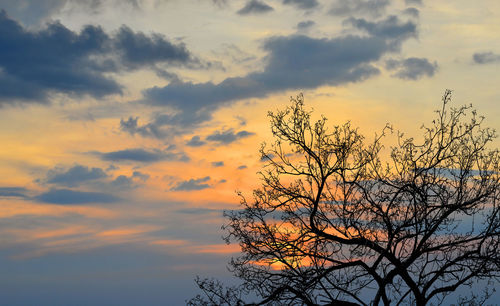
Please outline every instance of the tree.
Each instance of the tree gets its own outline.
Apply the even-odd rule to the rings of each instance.
[[[409,138],[387,126],[370,142],[348,123],[328,129],[326,117],[311,123],[311,112],[305,110],[302,94],[292,101],[292,105],[282,111],[268,113],[275,141],[269,146],[263,145],[260,152],[266,163],[261,173],[262,187],[254,191],[251,201],[240,194],[242,209],[224,213],[229,222],[224,227],[227,232],[226,242],[235,241],[241,246],[242,254],[230,262],[230,270],[242,281],[239,286],[225,288],[218,280],[197,278],[197,283],[205,294],[188,301],[192,305],[407,305],[439,304],[459,287],[470,287],[479,281],[484,291],[471,290],[465,294],[452,296],[460,304],[481,304],[490,296],[499,279],[500,267],[499,237],[500,231],[499,199],[500,193],[500,151],[487,148],[496,135],[494,130],[482,127],[483,120],[471,106],[451,107],[451,91],[447,90],[442,99],[442,106],[431,126],[422,126],[423,140]],[[386,150],[381,142],[390,133],[395,135],[395,145]]]

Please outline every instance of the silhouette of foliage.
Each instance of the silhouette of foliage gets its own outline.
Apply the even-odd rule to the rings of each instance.
[[[262,158],[267,161],[261,173],[262,187],[254,191],[251,200],[240,194],[242,209],[224,213],[229,221],[224,227],[227,232],[226,241],[240,243],[242,254],[230,262],[230,270],[242,281],[239,286],[227,288],[214,279],[196,279],[204,293],[187,302],[191,305],[411,305],[441,304],[445,298],[454,298],[457,304],[480,305],[489,298],[499,280],[500,264],[499,242],[500,228],[499,200],[500,192],[500,151],[487,148],[496,135],[494,130],[482,127],[483,120],[471,106],[451,107],[451,91],[447,90],[442,99],[442,108],[436,112],[436,119],[428,126],[422,126],[423,138],[419,141],[392,130],[389,125],[370,142],[348,123],[329,128],[325,117],[311,123],[311,112],[304,109],[303,95],[291,99],[293,104],[284,110],[269,113],[274,142],[261,148]],[[483,292],[472,290],[465,295],[449,295],[461,287],[471,287],[479,281]],[[390,133],[396,136],[395,145],[386,150],[381,141]]]

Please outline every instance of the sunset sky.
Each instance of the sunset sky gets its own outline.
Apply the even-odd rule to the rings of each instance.
[[[229,278],[226,264],[239,249],[237,245],[225,245],[222,239],[223,210],[239,208],[236,190],[248,195],[260,184],[257,173],[263,167],[258,151],[262,142],[271,142],[267,112],[287,106],[291,97],[303,92],[307,106],[328,117],[331,125],[349,121],[369,138],[389,123],[409,135],[420,136],[420,126],[432,119],[445,89],[452,89],[455,106],[472,103],[479,113],[486,116],[485,125],[500,130],[500,1],[494,0],[167,0],[0,0],[0,208],[0,304],[18,305],[181,305],[196,293],[195,275]]]

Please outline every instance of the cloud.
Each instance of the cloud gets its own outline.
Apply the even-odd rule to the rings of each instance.
[[[497,54],[490,51],[486,52],[473,53],[473,61],[477,64],[482,64],[499,63],[500,61],[500,54]]]
[[[415,38],[417,35],[417,25],[412,21],[402,22],[395,14],[387,17],[386,18],[376,22],[369,21],[363,18],[349,18],[343,23],[351,25],[357,29],[367,33],[372,36],[386,39],[390,44],[391,48],[398,50],[402,42],[410,38]]]
[[[193,191],[206,189],[212,187],[206,182],[210,181],[210,178],[211,177],[207,176],[202,178],[196,179],[191,179],[186,181],[182,181],[177,184],[177,185],[170,189],[172,191]]]
[[[298,23],[297,26],[296,26],[299,31],[305,31],[309,29],[316,24],[315,22],[311,20],[306,20],[308,21],[303,21]]]
[[[26,197],[27,189],[23,187],[0,187],[0,197],[22,197],[22,198]]]
[[[43,19],[55,12],[59,11],[63,7],[67,0],[50,0],[46,1],[34,0],[19,0],[15,1],[9,0],[0,0],[0,8],[7,10],[11,14],[18,19],[22,19],[24,23],[29,25],[38,23]]]
[[[246,169],[248,167],[246,165],[242,165],[240,166],[236,169],[241,170]]]
[[[9,19],[5,11],[0,11],[0,18],[0,67],[0,101],[7,103],[15,98],[44,102],[50,90],[70,94],[88,94],[95,97],[100,97],[110,94],[121,93],[121,88],[115,81],[104,76],[103,73],[113,69],[105,63],[98,63],[89,59],[89,56],[100,54],[104,52],[107,36],[100,27],[90,26],[85,26],[79,34],[71,31],[59,23],[49,24],[47,28],[38,32],[28,32],[14,20]]]
[[[132,177],[128,177],[124,175],[120,175],[114,179],[111,183],[112,186],[120,188],[125,188],[129,189],[134,187],[133,181]]]
[[[192,132],[193,128],[197,127],[199,123],[207,121],[211,119],[213,109],[207,112],[207,108],[201,109],[196,109],[197,105],[183,105],[183,111],[173,111],[169,113],[154,113],[151,121],[143,125],[138,124],[139,117],[129,117],[127,120],[121,119],[120,124],[120,129],[133,135],[138,134],[144,137],[151,137],[161,139],[167,137],[172,137],[181,134]]]
[[[405,0],[405,4],[408,5],[414,5],[421,6],[423,5],[423,1],[421,0]]]
[[[420,11],[416,8],[411,7],[409,8],[405,8],[407,9],[403,10],[403,13],[414,18],[418,18],[420,14]]]
[[[35,200],[46,203],[55,204],[80,204],[103,203],[110,203],[119,201],[120,199],[110,194],[97,192],[90,192],[76,191],[68,189],[53,189],[35,197]]]
[[[192,56],[183,44],[172,44],[159,34],[146,35],[140,32],[135,33],[124,25],[113,35],[106,34],[100,26],[86,25],[80,32],[73,32],[58,22],[49,23],[44,29],[37,31],[30,31],[11,18],[2,10],[0,14],[0,82],[0,104],[16,103],[20,100],[26,102],[46,103],[51,93],[60,93],[77,96],[89,95],[95,98],[101,98],[108,95],[122,93],[122,86],[109,76],[109,72],[116,72],[126,69],[141,69],[146,66],[153,67],[158,63],[173,65],[195,65],[200,62]]]
[[[259,0],[249,0],[244,7],[237,12],[238,14],[243,15],[256,14],[260,14],[267,13],[274,10],[272,7],[263,2]]]
[[[132,135],[138,134],[144,137],[150,137],[161,138],[165,136],[165,132],[163,132],[159,126],[153,122],[142,126],[138,126],[138,121],[139,117],[130,117],[126,120],[120,119],[120,130],[127,132]]]
[[[130,68],[140,68],[145,65],[149,65],[160,62],[172,64],[182,64],[193,61],[190,53],[186,48],[184,44],[174,44],[166,40],[164,36],[160,34],[154,33],[148,36],[141,32],[136,33],[126,26],[122,26],[114,37],[113,41],[115,48],[121,55],[124,64]]]
[[[336,16],[343,16],[366,15],[374,16],[376,17],[381,15],[385,12],[386,8],[391,2],[388,0],[335,0],[332,5],[330,9],[329,13]]]
[[[227,6],[228,2],[228,0],[211,0],[211,2],[215,5],[219,7],[223,7]]]
[[[86,166],[76,165],[66,170],[60,168],[56,168],[48,171],[45,182],[52,184],[55,184],[68,187],[74,187],[86,182],[101,179],[107,177],[106,173],[100,168],[92,168],[90,169]]]
[[[56,13],[60,12],[62,9],[67,10],[72,10],[85,11],[94,13],[98,12],[105,3],[111,3],[115,9],[120,6],[127,6],[136,9],[140,9],[140,0],[14,0],[0,0],[0,7],[6,10],[11,15],[22,22],[27,25],[34,25],[39,23],[43,20],[49,18]]]
[[[222,214],[223,210],[218,209],[204,208],[201,207],[197,208],[187,208],[181,209],[174,211],[177,213],[193,215],[194,215],[215,214],[220,215]]]
[[[215,161],[217,162],[213,162],[210,164],[214,167],[222,167],[224,166],[224,162],[222,161]]]
[[[206,140],[216,142],[220,144],[229,144],[237,141],[240,139],[248,137],[252,135],[254,135],[255,134],[244,130],[236,133],[231,129],[227,130],[221,131],[216,131],[206,137]]]
[[[198,147],[202,146],[206,144],[206,142],[201,140],[200,136],[196,135],[195,135],[185,144],[192,147]]]
[[[301,9],[311,9],[317,7],[319,4],[317,0],[283,0],[283,4],[295,5],[297,7]]]
[[[144,182],[146,182],[150,177],[150,175],[143,173],[139,171],[134,171],[132,177],[135,178],[136,178]]]
[[[386,62],[386,68],[390,70],[395,70],[394,77],[407,80],[416,80],[420,78],[425,76],[432,77],[438,69],[438,65],[436,62],[432,63],[426,58],[417,58],[413,57],[402,60],[395,60],[391,59]]]
[[[97,153],[103,160],[108,161],[112,161],[116,162],[123,161],[131,161],[149,163],[157,162],[165,160],[170,161],[182,161],[184,162],[189,161],[189,157],[182,153],[174,152],[166,150],[167,151],[155,150],[147,150],[139,148],[135,148],[103,153]]]
[[[264,155],[260,157],[260,162],[266,162],[273,159],[274,157],[275,159],[275,155],[271,153]]]
[[[274,93],[289,90],[305,90],[327,85],[335,86],[362,81],[379,74],[379,69],[372,64],[388,53],[399,52],[401,45],[404,41],[417,35],[417,25],[411,21],[403,21],[394,15],[375,22],[359,19],[351,18],[344,24],[352,26],[356,30],[364,35],[348,35],[332,38],[313,38],[303,35],[275,36],[263,41],[262,48],[267,53],[266,62],[262,70],[253,72],[241,77],[229,77],[217,84],[212,82],[201,83],[183,82],[174,82],[162,87],[153,87],[143,91],[145,104],[171,107],[178,111],[172,115],[165,115],[162,124],[169,124],[173,127],[181,126],[192,127],[210,119],[213,112],[224,106],[239,100],[250,98],[262,98]]]
[[[150,176],[147,174],[142,173],[138,171],[134,171],[132,175],[131,176],[121,175],[117,176],[112,182],[111,180],[111,186],[116,187],[122,189],[131,189],[139,187],[140,185],[148,180]]]

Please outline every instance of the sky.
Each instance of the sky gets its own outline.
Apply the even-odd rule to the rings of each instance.
[[[485,125],[500,130],[500,74],[500,3],[496,0],[426,0],[0,0],[0,258],[0,296],[4,305],[181,305],[198,292],[193,279],[198,275],[231,279],[225,264],[240,251],[237,245],[226,245],[222,240],[223,210],[238,209],[237,190],[247,195],[260,185],[258,173],[263,164],[258,151],[262,142],[272,142],[267,113],[288,106],[290,98],[303,92],[306,106],[329,118],[331,124],[341,124],[348,120],[369,138],[389,123],[406,134],[419,136],[422,123],[431,122],[445,89],[453,90],[454,105],[472,104],[485,118]]]

